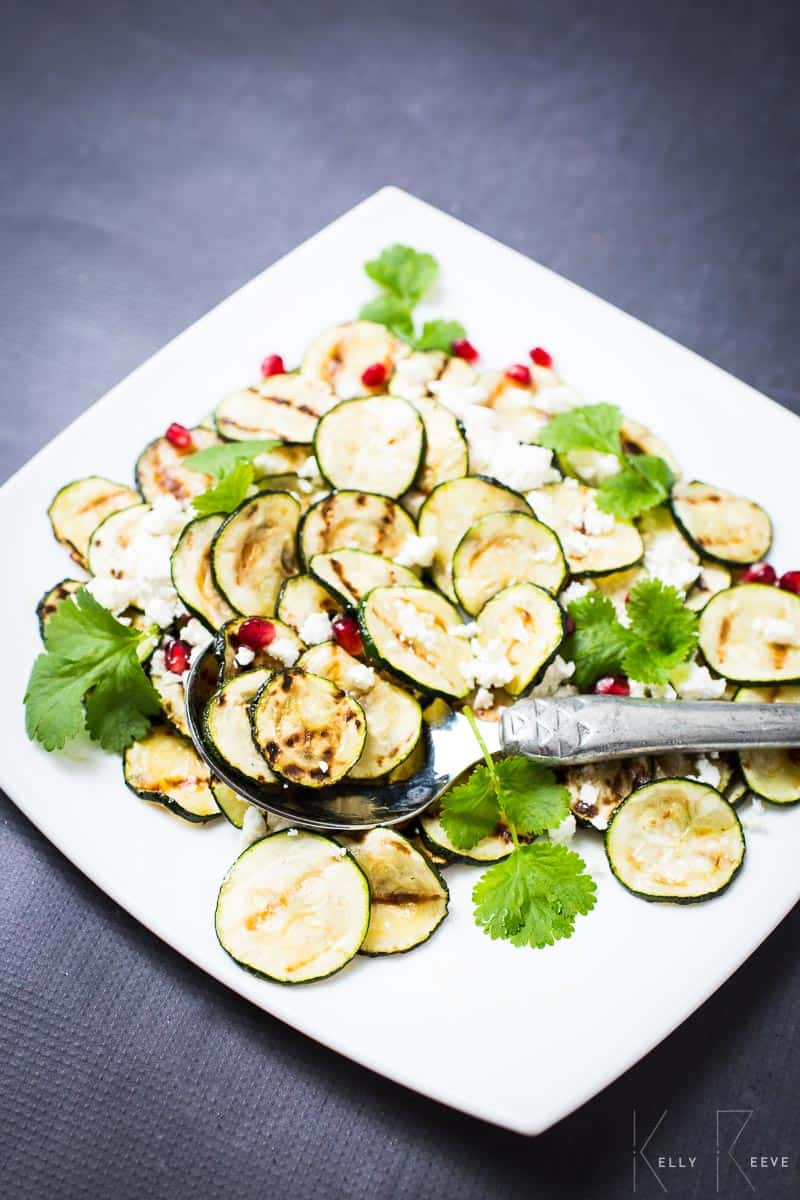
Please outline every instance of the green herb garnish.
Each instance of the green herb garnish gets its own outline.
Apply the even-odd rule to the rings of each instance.
[[[464,327],[457,321],[437,320],[426,322],[418,336],[414,332],[413,310],[435,282],[439,271],[438,263],[433,256],[397,243],[384,249],[377,259],[366,262],[364,270],[382,289],[382,293],[364,305],[359,315],[361,319],[383,324],[399,337],[419,350],[439,350],[449,353],[453,342],[465,336]]]

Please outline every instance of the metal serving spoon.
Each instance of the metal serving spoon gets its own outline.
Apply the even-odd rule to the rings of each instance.
[[[501,722],[481,726],[490,752],[514,753],[567,765],[680,750],[703,752],[800,746],[800,706],[792,704],[739,704],[707,701],[678,703],[604,696],[579,696],[520,700],[503,712]],[[196,749],[215,774],[246,801],[282,818],[325,830],[357,830],[403,822],[419,814],[439,796],[446,786],[483,757],[466,717],[443,706],[442,718],[423,724],[424,766],[406,780],[390,783],[344,781],[326,788],[302,789],[284,785],[246,785],[210,755],[201,735],[203,707],[217,685],[217,659],[211,649],[197,659],[186,681],[187,722]]]

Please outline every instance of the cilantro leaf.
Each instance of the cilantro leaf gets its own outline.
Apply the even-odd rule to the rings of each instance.
[[[364,268],[368,276],[380,285],[383,289],[406,302],[409,307],[415,306],[433,284],[438,274],[438,264],[432,255],[416,251],[410,247],[396,243],[383,250],[377,259],[367,262]]]
[[[565,643],[564,654],[575,663],[574,683],[582,690],[589,689],[601,676],[621,674],[623,663],[629,644],[629,632],[619,621],[612,601],[596,592],[592,592],[569,603],[569,614],[576,627]]]
[[[254,479],[254,468],[251,462],[240,461],[228,472],[222,475],[216,484],[192,500],[193,507],[198,515],[203,516],[219,513],[227,514],[233,512],[246,498]]]
[[[623,669],[630,677],[646,683],[665,684],[672,670],[689,659],[694,651],[698,636],[698,616],[685,607],[678,591],[656,579],[639,580],[631,591],[627,604],[631,625],[628,631],[628,644],[623,661]]]
[[[666,462],[661,457],[646,455],[625,455],[621,471],[603,480],[598,489],[597,506],[603,511],[624,519],[631,519],[666,500],[672,484],[672,474]]]
[[[60,749],[84,729],[106,749],[123,749],[146,730],[149,718],[161,712],[159,699],[141,665],[139,651],[149,635],[121,624],[85,590],[81,588],[72,601],[63,601],[48,622],[45,632],[46,649],[35,661],[25,694],[26,728],[29,737],[40,742],[48,750]]]
[[[440,819],[449,839],[457,849],[468,850],[493,833],[500,818],[498,799],[492,775],[486,766],[481,765],[475,768],[466,782],[449,789],[442,798]]]
[[[494,939],[505,938],[516,946],[544,947],[573,934],[576,915],[589,913],[596,901],[596,886],[579,855],[563,846],[547,842],[517,846],[510,856],[489,868],[473,888],[474,920]]]
[[[191,455],[184,459],[182,464],[190,469],[219,478],[228,473],[240,462],[251,462],[258,456],[269,452],[284,444],[279,440],[250,440],[210,446]]]
[[[411,341],[414,335],[414,331],[411,307],[404,301],[393,295],[380,295],[363,306],[359,314],[360,319],[370,321],[384,325],[403,340]]]
[[[575,450],[593,450],[618,456],[621,452],[620,443],[620,431],[624,415],[616,405],[596,404],[577,407],[552,418],[539,434],[540,444],[560,454]]]
[[[465,328],[458,322],[438,319],[426,322],[413,343],[418,350],[438,350],[450,353],[454,341],[464,338],[466,333]]]
[[[544,764],[532,761],[521,756],[511,756],[495,763],[496,776],[499,782],[499,803],[508,821],[515,829],[518,834],[532,836],[540,835],[544,830],[558,826],[569,814],[569,791],[557,783],[553,770]]]

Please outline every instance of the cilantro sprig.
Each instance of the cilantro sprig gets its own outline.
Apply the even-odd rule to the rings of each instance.
[[[193,470],[212,476],[217,482],[192,500],[194,510],[200,516],[231,512],[241,504],[247,496],[255,478],[254,460],[283,444],[278,440],[252,440],[210,446],[187,457],[183,464]]]
[[[360,318],[385,325],[400,338],[419,350],[439,350],[450,353],[453,342],[465,336],[465,329],[459,322],[440,319],[426,322],[417,336],[414,327],[413,310],[437,280],[439,269],[438,263],[432,255],[417,251],[410,247],[395,243],[382,251],[378,258],[368,261],[364,267],[366,274],[379,285],[383,292],[361,308]]]
[[[50,751],[63,748],[65,743],[85,731],[106,750],[121,751],[146,733],[151,719],[161,712],[159,699],[140,662],[153,644],[153,635],[121,624],[83,588],[72,598],[63,599],[45,627],[45,650],[35,660],[24,698],[27,735]]]
[[[598,487],[597,504],[601,510],[623,519],[631,519],[667,500],[672,482],[672,475],[667,463],[659,456],[630,454],[623,451],[621,433],[624,415],[617,406],[608,404],[581,406],[553,417],[540,433],[540,443],[560,455],[579,450],[589,450],[612,455],[618,459],[619,471],[602,481]]]
[[[569,792],[557,783],[552,768],[516,755],[495,762],[490,755],[470,708],[464,709],[481,748],[486,764],[475,767],[468,780],[443,794],[441,808],[441,823],[456,848],[468,850],[503,824],[509,831],[514,845],[509,856],[487,869],[473,889],[475,922],[493,939],[506,939],[516,946],[544,947],[573,934],[576,916],[590,912],[596,902],[596,886],[579,855],[563,846],[548,841],[524,842],[519,839],[534,837],[561,824],[569,814]]]
[[[593,591],[569,604],[569,613],[575,627],[565,644],[564,654],[575,663],[574,683],[582,690],[590,688],[600,676],[622,674],[644,683],[663,685],[668,682],[671,672],[691,658],[696,646],[698,634],[698,616],[685,607],[678,591],[656,579],[643,579],[633,586],[627,600],[628,627],[623,625],[611,600]]]

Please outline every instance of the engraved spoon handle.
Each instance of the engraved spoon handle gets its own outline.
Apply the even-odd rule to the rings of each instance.
[[[670,702],[595,695],[521,700],[502,713],[501,739],[505,752],[578,764],[645,753],[661,753],[678,750],[711,751],[800,746],[800,704],[738,704],[727,702]]]

